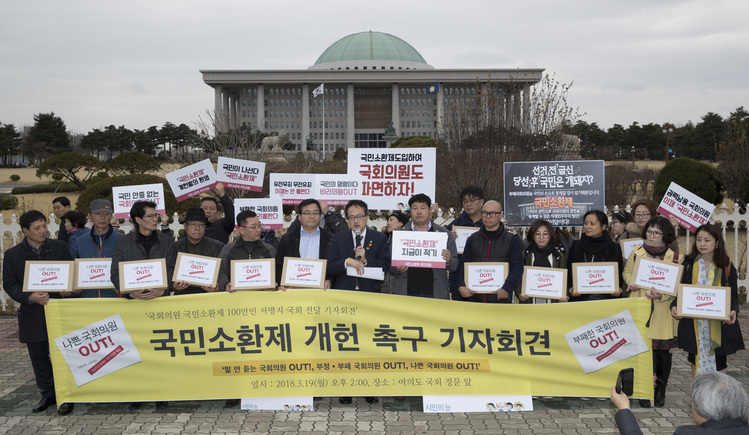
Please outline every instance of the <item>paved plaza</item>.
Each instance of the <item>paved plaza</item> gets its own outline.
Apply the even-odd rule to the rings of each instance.
[[[18,328],[16,319],[0,319],[0,435],[9,434],[231,434],[399,434],[569,434],[578,435],[618,433],[613,420],[614,410],[609,400],[587,400],[563,398],[536,399],[532,412],[462,413],[427,414],[422,412],[421,399],[415,397],[400,401],[384,396],[378,404],[367,404],[363,398],[357,398],[352,405],[340,405],[335,397],[315,402],[315,412],[243,411],[238,408],[224,409],[224,401],[170,402],[166,410],[156,410],[154,403],[145,405],[138,411],[131,411],[127,404],[77,404],[72,414],[59,417],[53,408],[36,415],[30,411],[40,398],[33,377],[25,345],[18,342]],[[691,371],[684,352],[677,349],[674,353],[674,366],[667,392],[666,408],[641,409],[633,402],[633,410],[645,434],[671,434],[677,426],[692,423],[688,396]],[[749,387],[749,351],[744,350],[728,358],[728,374],[740,380]],[[745,312],[739,315],[744,337],[749,337],[749,314]]]

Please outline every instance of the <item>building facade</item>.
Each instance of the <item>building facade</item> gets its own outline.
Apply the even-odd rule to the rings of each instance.
[[[389,145],[385,132],[391,122],[397,136],[404,137],[420,136],[439,137],[446,109],[453,102],[458,103],[475,92],[477,84],[483,86],[490,81],[501,86],[506,125],[522,129],[527,122],[530,87],[542,78],[543,69],[437,69],[428,64],[412,46],[394,35],[369,31],[346,36],[326,49],[313,66],[303,70],[201,70],[204,82],[214,88],[216,129],[220,131],[244,127],[265,132],[278,132],[285,135],[301,151],[306,151],[308,143],[331,156],[337,148],[383,148]],[[315,97],[312,92],[322,84],[324,91]]]

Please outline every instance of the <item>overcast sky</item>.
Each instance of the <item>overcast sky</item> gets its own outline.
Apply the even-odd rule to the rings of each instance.
[[[112,124],[141,129],[170,122],[193,126],[214,103],[213,89],[203,84],[200,69],[306,69],[328,46],[348,34],[371,30],[394,34],[414,46],[434,68],[543,68],[564,83],[575,82],[570,91],[571,102],[586,114],[582,118],[606,128],[616,124],[673,122],[678,126],[712,111],[725,117],[738,106],[749,106],[749,0],[652,1],[550,0],[377,1],[191,0],[106,1],[2,0],[0,7],[0,122],[20,127],[33,124],[33,114],[53,112],[63,119],[71,132],[83,133]]]

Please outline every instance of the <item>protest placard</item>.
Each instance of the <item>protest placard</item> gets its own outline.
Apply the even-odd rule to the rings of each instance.
[[[204,160],[166,174],[166,178],[178,202],[182,201],[213,189],[217,183],[217,176],[209,159]]]
[[[403,266],[421,268],[446,268],[446,263],[442,255],[442,250],[447,248],[447,236],[453,237],[448,233],[442,232],[400,231],[394,231],[392,234],[392,251],[391,266]]]
[[[130,218],[130,211],[133,204],[140,201],[148,201],[156,203],[156,214],[165,215],[165,205],[163,184],[159,183],[154,184],[123,186],[116,186],[112,188],[113,196],[114,214],[117,219],[126,219]]]
[[[296,205],[305,199],[312,198],[315,192],[315,174],[301,174],[279,173],[270,173],[270,199],[280,198],[283,204],[287,204]]]
[[[217,181],[222,182],[226,188],[233,188],[258,192],[262,191],[265,169],[265,163],[219,156],[216,170],[217,176]]]
[[[662,215],[666,217],[675,217],[678,221],[679,225],[693,232],[701,225],[708,223],[715,206],[709,202],[690,192],[672,181],[657,210]]]
[[[370,210],[396,210],[401,205],[407,204],[410,197],[420,192],[428,195],[435,203],[436,148],[402,148],[386,149],[348,148],[348,175],[357,179],[364,179],[361,183],[361,199],[367,203]]]
[[[74,269],[74,261],[25,261],[25,269],[23,287],[23,292],[51,292],[70,291],[73,289]]]
[[[508,226],[531,226],[536,220],[543,219],[555,226],[582,226],[584,213],[591,210],[604,210],[605,190],[604,161],[566,161],[562,162],[504,162],[504,211]]]
[[[248,210],[254,211],[262,224],[264,229],[271,229],[275,230],[283,228],[284,218],[281,198],[276,197],[274,198],[238,198],[234,200],[235,212],[235,221],[240,212]]]

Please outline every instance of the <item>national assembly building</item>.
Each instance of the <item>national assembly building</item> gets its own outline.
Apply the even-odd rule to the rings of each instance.
[[[303,152],[308,145],[325,152],[329,158],[337,148],[385,148],[394,138],[416,136],[439,137],[446,108],[453,102],[459,102],[481,85],[491,82],[502,87],[502,104],[507,125],[522,129],[525,124],[531,86],[541,80],[544,69],[438,69],[428,64],[416,49],[398,37],[384,33],[369,31],[346,36],[325,49],[314,64],[306,69],[276,70],[202,70],[203,81],[215,90],[215,113],[217,129],[224,130],[246,127],[253,130],[282,133]]]

